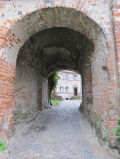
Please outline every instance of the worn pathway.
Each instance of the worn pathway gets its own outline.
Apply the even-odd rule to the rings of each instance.
[[[59,107],[47,109],[41,112],[40,113],[36,120],[33,121],[26,124],[27,123],[18,124],[16,127],[16,131],[15,135],[11,140],[9,144],[10,145],[8,151],[8,153],[6,153],[6,159],[114,159],[108,154],[107,150],[104,150],[100,145],[97,138],[86,119],[85,119],[79,111],[79,109],[80,101],[63,101],[61,105]],[[9,152],[9,156],[8,158],[8,154]]]

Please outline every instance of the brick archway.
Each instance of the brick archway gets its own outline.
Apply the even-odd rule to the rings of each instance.
[[[114,65],[114,56],[109,54],[108,42],[102,30],[98,24],[83,13],[74,9],[62,7],[60,8],[47,8],[39,10],[27,15],[13,26],[11,28],[9,31],[9,42],[7,41],[4,46],[1,50],[2,54],[1,61],[3,67],[3,77],[1,77],[1,81],[5,84],[4,90],[5,92],[2,97],[3,100],[1,105],[2,105],[1,113],[2,115],[1,131],[9,136],[12,132],[14,123],[13,115],[14,107],[13,93],[15,74],[16,62],[19,50],[30,38],[37,33],[46,29],[62,27],[64,28],[68,28],[80,33],[86,37],[94,46],[87,52],[89,56],[86,53],[86,58],[84,58],[84,62],[82,66],[83,96],[83,111],[88,118],[90,119],[92,124],[93,124],[103,137],[106,137],[110,140],[114,139],[114,134],[111,134],[111,124],[116,121],[114,119],[114,114],[117,114],[116,102],[116,92],[115,88],[116,82],[114,78],[115,69]],[[113,113],[111,113],[111,110],[114,106]],[[90,54],[93,53],[92,59]],[[14,21],[10,21],[10,23],[14,23]],[[6,70],[8,74],[4,74]],[[91,94],[93,98],[91,102],[91,100]],[[14,43],[13,46],[12,39]]]

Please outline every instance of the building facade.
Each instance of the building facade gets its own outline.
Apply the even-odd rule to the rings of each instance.
[[[81,76],[79,74],[72,71],[64,70],[63,70],[59,72],[60,76],[60,78],[58,82],[57,88],[56,89],[56,93],[57,95],[63,97],[61,98],[65,100],[69,99],[74,96],[80,96],[80,97],[82,96],[81,85]]]

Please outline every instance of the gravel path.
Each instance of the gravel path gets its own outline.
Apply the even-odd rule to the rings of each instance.
[[[9,145],[8,153],[6,153],[6,158],[4,155],[4,159],[114,159],[108,154],[107,150],[105,151],[100,145],[97,138],[86,119],[85,119],[79,111],[79,109],[80,101],[63,101],[59,107],[54,108],[46,109],[40,113],[36,120],[33,121],[28,123],[24,123],[16,125],[16,132],[13,138],[10,140]]]

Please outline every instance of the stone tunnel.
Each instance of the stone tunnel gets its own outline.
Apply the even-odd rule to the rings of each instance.
[[[33,120],[44,107],[48,105],[48,76],[57,70],[66,69],[76,71],[81,75],[82,81],[82,102],[80,110],[89,120],[91,124],[96,130],[99,136],[106,138],[111,142],[115,140],[115,135],[110,131],[116,124],[117,118],[119,115],[119,84],[118,68],[113,37],[111,19],[109,19],[107,14],[105,22],[101,20],[100,13],[97,12],[98,22],[94,17],[96,9],[100,10],[97,3],[93,5],[90,0],[90,4],[86,2],[84,9],[76,8],[76,4],[71,8],[67,2],[66,6],[50,3],[48,3],[48,7],[40,5],[38,10],[33,7],[33,11],[28,12],[21,18],[13,20],[9,20],[5,23],[9,28],[6,32],[7,39],[1,48],[0,53],[2,68],[4,74],[0,76],[1,86],[0,94],[1,93],[1,137],[5,136],[9,137],[13,134],[14,128],[14,124],[20,122]],[[111,3],[105,1],[105,6],[103,7],[107,13],[110,13],[110,9]],[[92,13],[89,15],[89,5],[94,8]],[[18,13],[21,15],[23,11]],[[2,11],[4,12],[4,6]],[[106,23],[110,25],[108,27]]]

